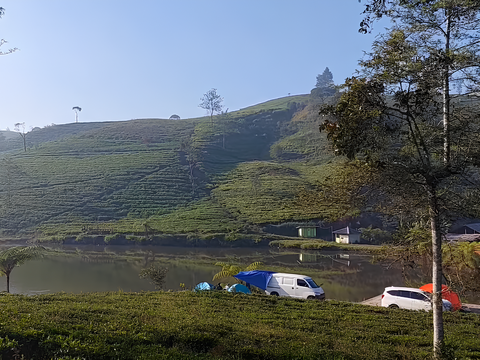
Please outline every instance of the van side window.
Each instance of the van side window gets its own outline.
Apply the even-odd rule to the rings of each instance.
[[[308,287],[308,285],[305,280],[301,279],[297,279],[297,286],[306,287]]]
[[[294,283],[292,278],[286,278],[282,279],[284,280],[283,284],[286,285],[292,285],[292,287]]]

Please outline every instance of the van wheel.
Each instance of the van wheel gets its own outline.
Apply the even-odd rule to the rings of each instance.
[[[312,300],[316,298],[313,296],[308,296],[307,298],[308,300]]]
[[[388,306],[388,308],[393,309],[398,309],[399,307],[399,306],[395,304],[392,304]]]
[[[270,295],[274,296],[278,296],[280,295],[276,292],[271,292]]]

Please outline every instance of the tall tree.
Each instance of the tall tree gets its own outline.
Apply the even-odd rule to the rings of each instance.
[[[221,113],[221,112],[223,108],[222,101],[223,103],[223,98],[218,94],[216,89],[212,88],[212,89],[205,93],[201,99],[200,98],[201,102],[198,106],[206,110],[210,113],[211,120],[213,125],[213,115],[216,114]]]
[[[329,96],[334,95],[336,91],[334,87],[333,76],[331,72],[327,66],[322,74],[317,75],[316,80],[316,84],[315,88],[310,93],[315,97],[321,98]]]
[[[22,138],[23,142],[24,151],[26,151],[26,137],[28,132],[26,132],[25,127],[25,122],[21,122],[23,123],[16,123],[14,126],[14,130],[19,133]]]
[[[429,72],[437,72],[438,79],[436,83],[431,83],[442,96],[443,108],[442,116],[444,132],[444,151],[443,156],[445,163],[449,164],[451,143],[450,139],[451,91],[452,84],[463,92],[477,92],[479,88],[476,76],[480,67],[478,56],[480,52],[480,21],[479,17],[480,1],[476,0],[372,0],[366,6],[366,19],[362,23],[365,29],[373,19],[388,16],[394,23],[395,28],[402,31],[409,43],[414,44],[418,57],[424,59],[429,58]]]
[[[72,108],[72,109],[75,113],[75,123],[78,123],[78,113],[82,111],[81,107],[75,106],[73,107]]]
[[[2,251],[0,251],[0,273],[6,276],[7,284],[6,290],[9,294],[10,290],[10,276],[13,269],[17,266],[19,266],[28,261],[40,257],[45,252],[45,248],[41,246],[18,246],[16,247],[12,247]]]
[[[330,68],[326,67],[323,73],[316,76],[316,87],[319,88],[326,88],[333,87],[333,75],[329,69]]]
[[[479,126],[476,109],[468,109],[459,102],[456,107],[448,107],[448,123],[445,122],[445,107],[444,74],[437,71],[439,65],[457,58],[450,53],[450,57],[440,56],[432,49],[428,52],[422,47],[424,39],[419,42],[409,31],[409,26],[402,28],[397,23],[387,34],[377,39],[367,59],[361,62],[365,78],[347,80],[346,84],[347,90],[336,107],[325,108],[323,113],[333,115],[322,126],[338,151],[350,158],[361,156],[361,160],[375,167],[383,177],[384,191],[392,193],[413,193],[428,205],[428,209],[432,240],[434,299],[434,352],[436,359],[441,357],[444,333],[443,328],[441,294],[442,268],[442,233],[441,224],[450,211],[459,211],[454,207],[458,200],[448,199],[447,195],[455,193],[458,198],[465,194],[468,184],[475,184],[480,158],[478,132]],[[478,50],[475,43],[468,42],[462,52],[471,52],[457,61],[456,69],[465,69],[466,76],[462,83],[465,88],[474,89],[474,82],[479,79],[469,67],[463,67],[463,60],[477,56]]]
[[[393,23],[392,28],[375,42],[373,51],[367,60],[361,63],[365,70],[364,76],[384,86],[398,106],[396,117],[408,116],[412,133],[416,131],[417,135],[411,137],[417,142],[416,146],[424,168],[432,167],[434,155],[443,159],[443,166],[435,165],[439,173],[435,172],[436,179],[429,181],[430,205],[436,208],[438,185],[455,173],[460,172],[458,160],[464,157],[465,143],[453,137],[453,116],[460,116],[460,111],[452,106],[459,93],[467,94],[479,91],[480,49],[480,0],[368,0],[364,12],[365,16],[360,25],[360,32],[367,33],[374,21],[383,17],[389,17]],[[443,340],[443,327],[441,318],[440,294],[441,290],[441,244],[440,231],[434,224],[439,212],[431,209],[431,213],[434,289],[434,349],[435,357],[440,357]],[[418,125],[422,122],[421,117],[428,117],[432,123],[441,119],[443,148],[441,152],[431,150]],[[457,88],[457,94],[452,94],[454,84]],[[470,114],[464,112],[462,116],[470,118]],[[463,146],[452,151],[452,146]],[[427,100],[422,106],[417,102]],[[472,129],[475,133],[479,130]]]

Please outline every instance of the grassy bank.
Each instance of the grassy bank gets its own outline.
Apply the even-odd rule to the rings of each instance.
[[[276,247],[286,249],[293,249],[316,250],[342,250],[357,251],[369,253],[378,253],[383,251],[382,247],[378,245],[354,244],[343,244],[330,241],[326,241],[319,239],[290,239],[286,240],[273,240],[268,244],[272,247]]]
[[[75,358],[94,359],[187,359],[191,358],[210,359],[427,359],[430,355],[432,334],[430,313],[391,310],[332,301],[325,302],[303,301],[263,296],[244,296],[225,293],[197,294],[190,292],[154,292],[150,293],[103,293],[74,295],[64,294],[33,296],[8,295],[0,297],[0,350],[4,358],[22,357],[40,359],[71,359]],[[480,316],[455,313],[445,315],[447,347],[455,357],[463,359],[480,359]]]

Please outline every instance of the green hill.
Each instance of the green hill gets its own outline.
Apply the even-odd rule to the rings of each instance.
[[[307,94],[274,100],[214,118],[213,122],[207,117],[187,120],[141,119],[127,121],[54,125],[27,133],[27,152],[23,151],[22,138],[13,132],[1,132],[0,140],[0,236],[4,238],[36,236],[41,239],[58,239],[107,236],[107,240],[119,236],[136,236],[138,240],[146,236],[172,234],[188,234],[192,236],[221,236],[228,239],[258,233],[258,224],[335,217],[336,207],[322,206],[318,198],[319,180],[335,173],[335,166],[327,165],[333,158],[315,120],[300,116],[311,99]]]

